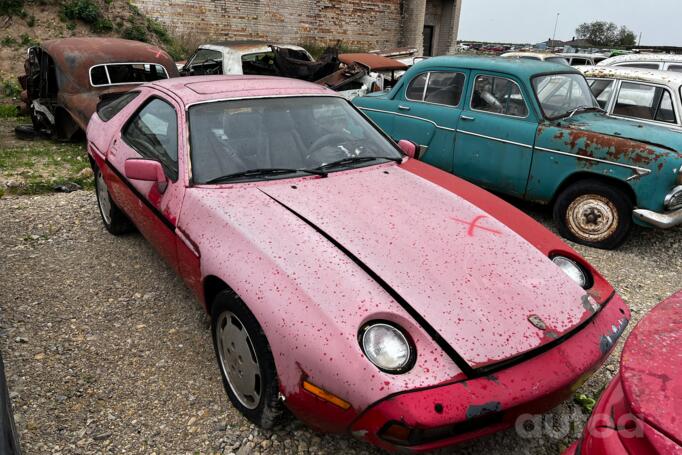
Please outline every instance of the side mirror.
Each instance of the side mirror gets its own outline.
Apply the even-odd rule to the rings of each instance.
[[[408,140],[403,139],[398,142],[398,145],[405,155],[406,155],[410,158],[415,158],[416,160],[416,154],[417,148],[416,144]]]
[[[161,164],[160,162],[154,160],[144,159],[129,159],[125,161],[124,168],[125,175],[128,179],[153,182],[157,183],[158,188],[161,193],[165,192],[167,185],[167,180]]]

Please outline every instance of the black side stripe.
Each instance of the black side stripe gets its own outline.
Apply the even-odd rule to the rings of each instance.
[[[405,310],[455,363],[468,377],[474,376],[475,372],[469,365],[429,323],[394,289],[374,271],[350,251],[323,230],[288,206],[261,190],[264,194],[298,218],[307,224],[331,243],[348,257],[376,282]]]
[[[175,233],[175,226],[163,215],[161,211],[157,208],[145,197],[128,181],[126,177],[119,172],[109,161],[105,160],[106,165],[137,197],[141,201],[146,205],[149,209],[171,232]]]

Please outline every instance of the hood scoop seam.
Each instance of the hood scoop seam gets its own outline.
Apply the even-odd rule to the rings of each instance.
[[[414,308],[393,288],[366,264],[359,258],[330,235],[318,226],[297,212],[262,189],[258,188],[265,195],[309,226],[335,246],[340,251],[350,259],[359,267],[371,278],[412,317],[415,321],[448,356],[467,377],[472,377],[476,375],[475,371],[467,362],[438,332],[434,327],[430,325],[426,319]]]

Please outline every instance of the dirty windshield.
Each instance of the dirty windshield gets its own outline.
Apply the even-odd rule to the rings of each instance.
[[[193,181],[197,183],[213,183],[238,180],[261,180],[296,176],[314,172],[329,172],[401,159],[401,153],[370,124],[344,99],[333,97],[297,97],[225,101],[200,104],[190,108],[190,138]]]
[[[535,77],[533,80],[533,87],[544,114],[547,119],[555,119],[571,115],[584,110],[598,109],[599,106],[592,93],[584,77],[579,74],[554,74]]]

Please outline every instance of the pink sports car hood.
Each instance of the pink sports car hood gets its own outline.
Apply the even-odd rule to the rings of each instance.
[[[292,214],[317,231],[355,261],[393,296],[455,361],[474,369],[493,365],[534,350],[566,334],[590,317],[598,305],[542,253],[493,216],[448,191],[397,166],[380,166],[357,171],[332,174],[327,178],[309,179],[259,185],[260,190]]]

